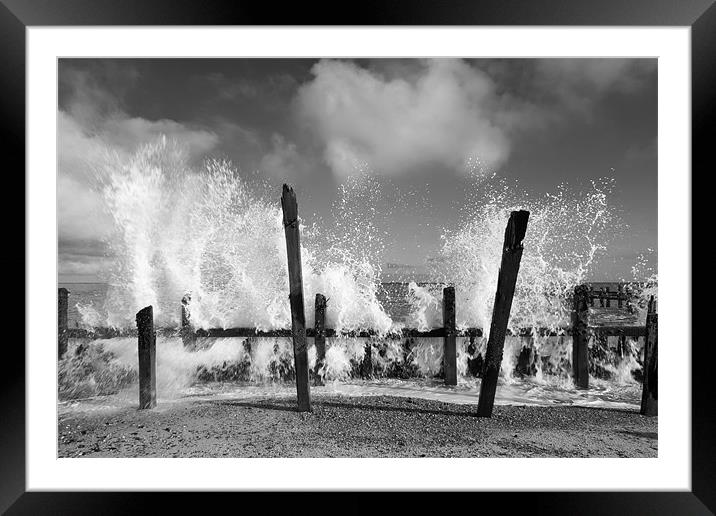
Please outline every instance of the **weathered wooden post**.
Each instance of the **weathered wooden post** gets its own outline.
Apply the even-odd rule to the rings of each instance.
[[[153,311],[153,307],[150,305],[139,311],[136,315],[136,321],[138,329],[138,351],[139,373],[139,409],[149,409],[156,406],[156,335],[154,330]]]
[[[572,338],[573,342],[572,359],[573,376],[575,385],[580,388],[589,388],[589,353],[588,346],[590,337],[589,322],[589,309],[588,302],[589,294],[588,287],[584,285],[580,285],[575,288],[573,301],[572,322]]]
[[[611,292],[610,291],[610,287],[608,286],[606,287],[605,288],[606,306],[608,308],[610,308],[610,300],[611,302],[610,296]]]
[[[360,368],[361,378],[371,378],[373,374],[372,347],[372,341],[370,337],[369,337],[364,347],[364,356]]]
[[[624,356],[626,348],[626,336],[622,334],[623,335],[619,335],[618,339],[617,352],[619,356],[620,360],[624,358]]]
[[[327,300],[324,295],[318,293],[315,297],[315,336],[314,340],[316,351],[316,361],[314,369],[314,385],[323,385],[323,368],[325,364],[325,355],[326,351],[325,342],[325,316]]]
[[[58,288],[58,359],[61,359],[67,351],[68,343],[68,302],[69,290],[65,288]]]
[[[477,411],[477,416],[491,417],[494,403],[500,366],[502,360],[504,345],[512,302],[516,285],[523,248],[523,240],[525,236],[529,215],[529,211],[519,210],[511,213],[505,232],[505,236],[501,264],[499,272],[492,318],[486,353]]]
[[[618,287],[617,295],[618,297],[618,308],[623,308],[624,291],[623,284],[619,282]]]
[[[455,300],[455,286],[448,286],[443,289],[443,325],[445,334],[444,339],[443,364],[445,385],[457,385],[457,367],[456,344]]]
[[[191,314],[190,309],[191,293],[187,293],[182,297],[181,304],[181,328],[180,332],[183,344],[185,348],[193,348],[196,340],[195,334],[191,325]]]
[[[643,389],[640,414],[650,416],[658,416],[658,349],[657,345],[658,339],[658,315],[656,312],[656,302],[652,295],[649,302],[646,324],[646,331],[644,352],[643,373]]]
[[[284,183],[282,195],[283,224],[285,231],[289,279],[289,295],[292,319],[292,330],[298,405],[299,412],[311,411],[307,348],[302,278],[302,269],[297,201],[294,190]]]

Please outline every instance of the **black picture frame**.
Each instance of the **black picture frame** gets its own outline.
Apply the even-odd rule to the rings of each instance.
[[[478,2],[467,0],[434,1],[422,0],[364,0],[356,4],[314,2],[275,4],[253,0],[0,0],[0,114],[5,177],[24,178],[25,162],[25,29],[32,26],[183,25],[448,25],[691,26],[692,103],[692,180],[716,170],[710,135],[714,133],[716,102],[716,7],[713,0],[601,0],[493,0]],[[713,383],[710,378],[714,364],[713,346],[709,341],[691,346],[692,329],[688,327],[684,344],[692,349],[692,488],[691,492],[480,493],[479,505],[484,507],[505,502],[486,498],[507,497],[509,507],[555,514],[713,514],[716,510],[716,415]],[[6,365],[0,369],[0,510],[12,514],[102,514],[143,512],[141,508],[150,508],[149,500],[139,500],[131,493],[25,492],[25,354],[16,330],[12,330],[0,362]],[[19,284],[4,287],[3,314],[16,313],[24,287],[17,272],[24,268],[26,277],[33,272],[26,267],[24,245],[24,226],[11,223],[17,234],[6,233],[13,245],[2,256],[7,279]],[[24,199],[15,186],[4,198],[5,221],[16,221]],[[163,511],[168,511],[172,505],[192,510],[192,504],[183,493],[162,494]],[[401,511],[427,507],[425,496],[400,497]],[[295,493],[290,501],[308,509],[316,503],[309,493]],[[234,494],[223,497],[241,496],[243,508],[261,502],[258,495]],[[710,263],[701,268],[694,262],[695,272],[709,271]],[[711,235],[696,227],[692,235]],[[710,246],[702,236],[694,244]],[[661,365],[668,369],[668,356]]]

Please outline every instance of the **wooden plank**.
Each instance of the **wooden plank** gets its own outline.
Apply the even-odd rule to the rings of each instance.
[[[182,297],[181,304],[181,329],[180,331],[183,344],[185,348],[191,349],[195,348],[196,339],[196,335],[191,326],[191,312],[190,310],[191,294],[187,293]]]
[[[643,326],[589,326],[588,329],[591,334],[610,336],[614,336],[641,337],[646,335],[646,328]],[[574,329],[566,334],[574,334]]]
[[[69,290],[65,288],[58,288],[58,359],[61,359],[67,351],[69,334],[68,333],[68,302]]]
[[[588,388],[589,384],[589,356],[588,345],[591,334],[589,324],[588,287],[580,285],[575,288],[573,302],[574,304],[572,314],[572,337],[573,343],[572,358],[573,376],[575,385],[579,388]]]
[[[444,328],[439,328],[423,331],[411,328],[404,328],[397,332],[382,334],[374,330],[362,331],[344,331],[337,333],[333,328],[324,328],[325,337],[365,338],[376,337],[388,340],[392,339],[437,337],[441,338],[445,336]],[[200,328],[193,331],[196,338],[246,338],[250,337],[279,338],[288,338],[292,337],[291,329],[282,329],[262,331],[255,328]],[[68,338],[77,339],[105,339],[123,337],[137,337],[137,328],[113,328],[100,327],[91,329],[77,328],[67,328]],[[645,326],[590,326],[591,332],[614,336],[643,337],[646,333]],[[561,328],[522,328],[515,331],[508,330],[506,335],[524,337],[537,335],[542,337],[555,336],[571,336],[573,327],[563,327]],[[156,334],[170,338],[176,338],[181,336],[181,329],[166,327],[155,328]],[[473,337],[482,337],[484,331],[480,328],[463,328],[456,331],[456,336]],[[315,337],[315,328],[306,328],[306,337]]]
[[[526,232],[529,215],[529,211],[519,210],[511,213],[506,229],[501,264],[498,279],[492,318],[485,359],[484,369],[477,409],[477,415],[483,417],[491,417],[493,409],[498,377],[504,349],[504,341],[507,334],[507,329],[523,248],[523,242]]]
[[[316,351],[316,360],[314,370],[314,385],[323,385],[323,381],[325,362],[325,356],[326,350],[325,341],[326,337],[325,332],[325,317],[327,300],[324,295],[318,293],[315,297],[315,332],[314,340]]]
[[[644,352],[643,373],[643,388],[640,414],[648,416],[658,416],[658,410],[658,315],[656,312],[656,303],[653,296],[651,296],[648,309],[646,325],[646,334]]]
[[[298,211],[298,207],[295,193],[292,188],[284,183],[282,195],[283,224],[285,232],[289,280],[289,295],[291,310],[293,343],[298,405],[298,412],[311,411],[307,348],[302,276],[302,268]]]
[[[445,333],[444,338],[443,366],[444,372],[444,380],[446,385],[457,385],[457,368],[455,318],[455,286],[448,286],[443,289],[443,325]]]
[[[138,331],[139,386],[139,409],[149,409],[156,406],[156,335],[154,330],[153,313],[153,308],[151,305],[139,311],[136,315],[136,320]]]

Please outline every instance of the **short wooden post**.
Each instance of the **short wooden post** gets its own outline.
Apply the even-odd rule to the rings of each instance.
[[[314,385],[324,385],[323,379],[326,349],[325,344],[325,316],[327,300],[324,295],[318,293],[315,297],[315,336],[314,340],[316,351],[316,360],[314,370]]]
[[[457,385],[457,367],[456,344],[455,300],[455,286],[448,286],[443,289],[443,325],[445,334],[444,339],[443,364],[445,385]]]
[[[658,339],[658,315],[656,312],[656,303],[652,295],[649,302],[646,324],[646,332],[644,352],[643,373],[643,389],[640,414],[648,416],[658,416],[658,349],[657,345]]]
[[[183,344],[185,348],[194,348],[196,337],[191,324],[191,314],[190,309],[191,293],[187,293],[182,297],[181,304],[181,328],[180,332]]]
[[[492,318],[486,353],[477,411],[478,416],[491,417],[493,409],[500,366],[502,359],[506,334],[523,248],[523,242],[526,232],[529,215],[529,211],[519,210],[511,213],[505,232],[505,236],[501,264],[499,272]]]
[[[611,302],[610,295],[610,287],[607,286],[605,289],[606,305],[607,308],[610,308],[610,300]]]
[[[61,359],[67,351],[68,343],[68,302],[69,290],[65,288],[58,288],[58,358]]]
[[[149,409],[156,406],[156,335],[154,330],[153,309],[151,305],[139,311],[136,315],[136,321],[138,329],[139,388],[139,409]]]
[[[618,298],[618,308],[623,308],[624,293],[623,284],[620,283],[618,286],[618,290],[617,294]]]
[[[369,337],[368,340],[364,347],[364,355],[363,360],[360,367],[360,373],[362,378],[371,378],[373,374],[372,347],[372,342]]]
[[[618,339],[617,352],[620,359],[623,359],[626,349],[626,336],[624,335],[619,335]]]
[[[590,335],[589,324],[588,287],[584,285],[580,285],[575,288],[573,301],[572,322],[572,337],[573,343],[572,358],[573,376],[575,385],[579,388],[589,388],[589,352],[588,347]]]
[[[600,307],[605,307],[605,291],[603,287],[599,289],[599,295]]]
[[[299,412],[311,411],[307,348],[304,303],[302,279],[302,269],[297,199],[294,190],[284,183],[282,197],[283,223],[285,231],[289,279],[289,293],[292,321],[292,328],[298,407]]]

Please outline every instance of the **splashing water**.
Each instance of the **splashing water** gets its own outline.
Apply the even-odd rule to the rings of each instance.
[[[264,330],[290,327],[286,250],[279,205],[251,191],[228,162],[212,160],[206,162],[201,171],[192,171],[181,149],[167,139],[141,147],[132,157],[109,160],[101,170],[104,178],[102,194],[114,219],[116,231],[108,241],[108,247],[118,260],[108,279],[110,286],[106,302],[107,325],[119,327],[132,326],[137,309],[152,304],[157,325],[177,325],[179,321],[179,301],[186,292],[191,292],[191,320],[196,327],[253,327]],[[338,329],[374,328],[385,332],[392,322],[376,298],[379,273],[365,257],[357,257],[347,248],[331,252],[331,259],[319,264],[312,246],[310,230],[302,225],[302,256],[305,297],[310,300],[318,291],[330,298],[326,316],[329,325]],[[308,311],[308,324],[312,324],[312,314]]]
[[[186,292],[191,292],[191,323],[196,327],[246,327],[268,330],[290,327],[286,254],[280,206],[275,198],[249,186],[228,162],[210,159],[198,167],[190,166],[184,150],[174,142],[163,137],[128,156],[109,153],[97,171],[105,204],[116,228],[106,243],[115,265],[105,278],[110,285],[102,312],[88,306],[78,307],[85,326],[133,327],[135,313],[144,306],[153,305],[157,326],[178,326],[180,317],[179,301]],[[461,386],[475,384],[469,373],[485,350],[506,224],[511,210],[526,209],[531,213],[509,327],[557,329],[568,325],[573,287],[585,281],[596,256],[605,250],[619,223],[608,198],[614,183],[606,178],[595,182],[584,193],[562,185],[554,193],[536,196],[507,181],[481,176],[470,184],[461,207],[461,223],[444,231],[439,255],[429,261],[433,285],[409,284],[407,326],[425,330],[442,326],[442,287],[455,284],[457,328],[480,327],[486,336],[475,340],[457,338],[458,368]],[[392,320],[379,300],[382,256],[388,237],[378,220],[391,214],[380,213],[375,202],[382,185],[364,174],[350,178],[340,187],[334,209],[334,229],[301,223],[304,294],[307,301],[320,292],[328,298],[326,326],[338,330],[375,329],[375,338],[328,338],[325,363],[319,374],[327,381],[344,382],[355,376],[369,345],[375,377],[431,377],[442,373],[442,339],[391,340],[382,336],[404,325]],[[185,351],[179,339],[160,339],[157,360],[160,393],[181,392],[198,380],[267,382],[293,378],[293,353],[290,339],[214,339],[193,352]],[[503,386],[526,382],[544,389],[571,389],[571,338],[565,337],[507,338],[501,371]],[[83,392],[103,393],[136,379],[136,342],[129,338],[97,342],[96,370],[105,370],[107,389],[86,386]],[[625,360],[601,364],[616,385],[634,384],[633,372],[640,367],[635,342]],[[88,367],[69,357],[61,368],[67,378],[74,378]],[[524,348],[530,348],[530,379],[517,373]],[[656,293],[655,271],[639,291],[642,298]],[[312,302],[306,302],[307,326],[313,325]],[[310,369],[316,365],[315,347],[309,346]],[[67,380],[69,397],[77,397]]]

